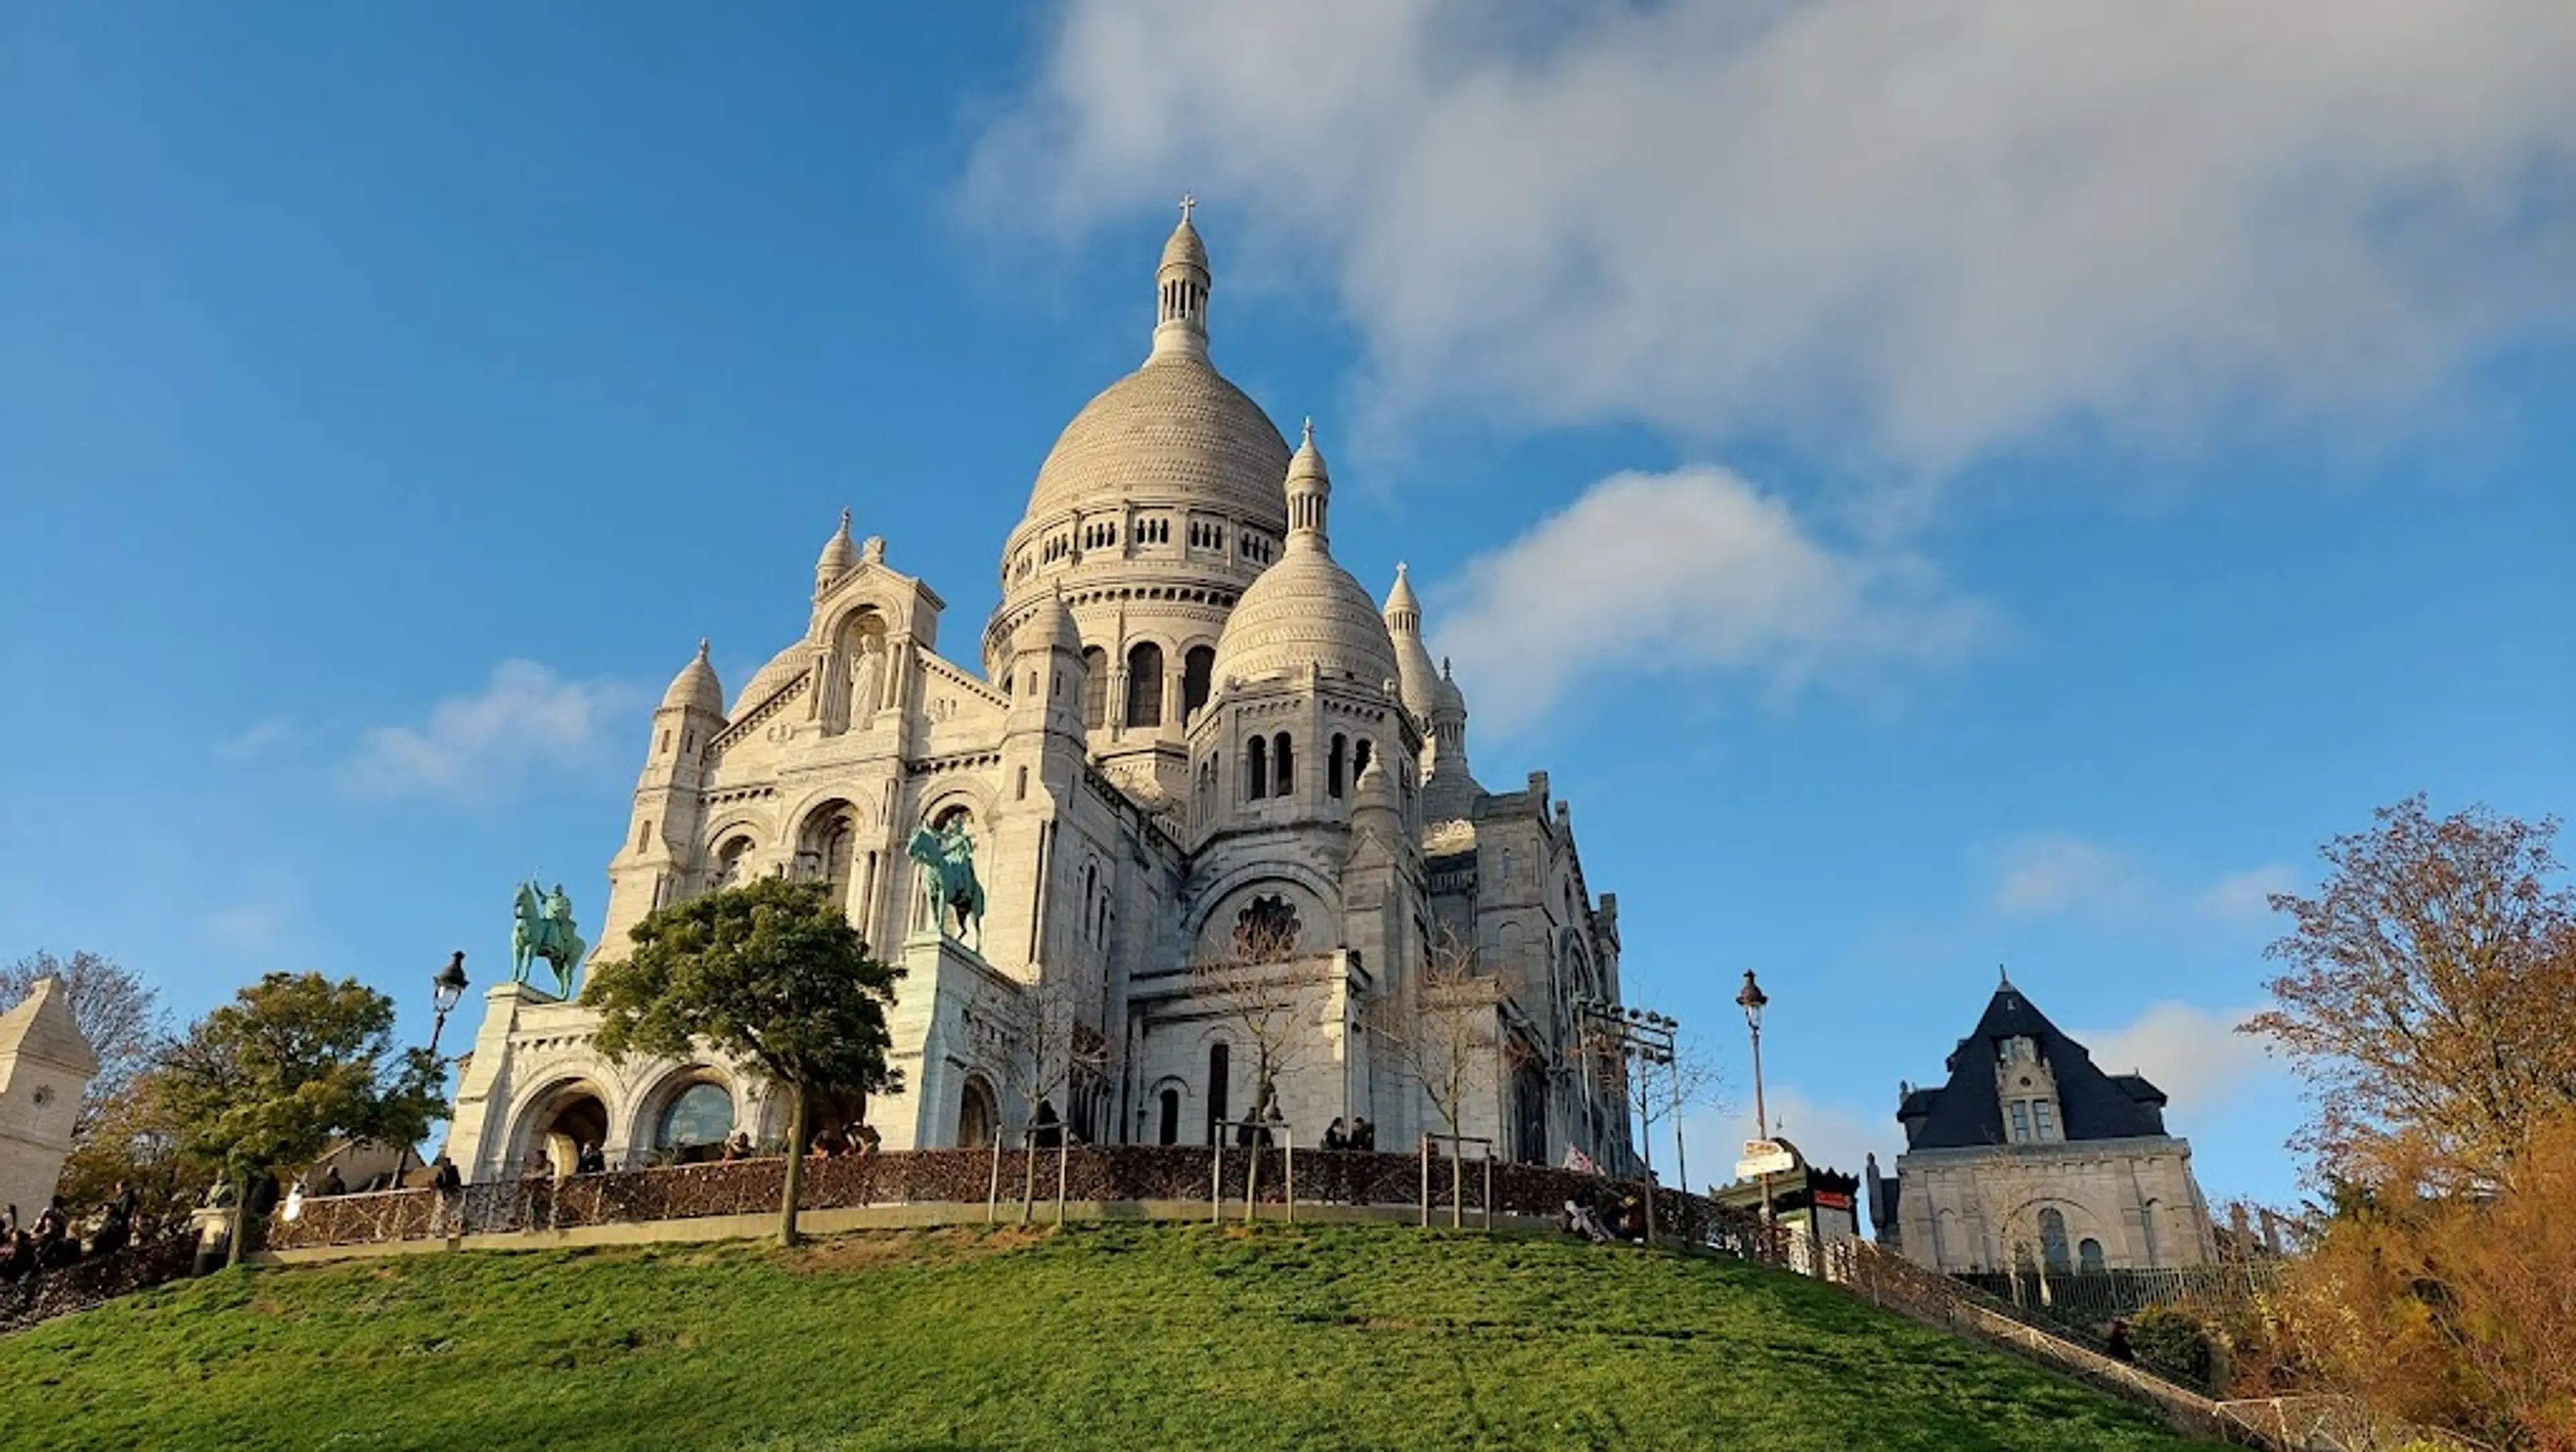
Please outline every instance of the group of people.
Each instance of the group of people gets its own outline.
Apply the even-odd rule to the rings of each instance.
[[[1600,1211],[1579,1199],[1565,1200],[1559,1226],[1566,1233],[1580,1236],[1595,1244],[1605,1244],[1615,1240],[1642,1244],[1648,1235],[1645,1208],[1637,1194],[1623,1194],[1617,1202]]]
[[[126,1182],[118,1182],[85,1246],[75,1231],[60,1194],[29,1221],[23,1221],[15,1203],[0,1209],[0,1284],[16,1284],[34,1273],[116,1253],[132,1240],[137,1194]]]
[[[1337,1117],[1332,1121],[1323,1138],[1321,1148],[1331,1151],[1345,1150],[1375,1151],[1375,1125],[1364,1117],[1355,1118],[1346,1126],[1344,1120]]]
[[[881,1135],[873,1126],[859,1121],[853,1121],[844,1126],[836,1127],[827,1123],[814,1133],[809,1143],[808,1155],[817,1158],[838,1158],[846,1155],[867,1158],[877,1154],[881,1146]],[[747,1138],[738,1131],[737,1135],[747,1142]]]

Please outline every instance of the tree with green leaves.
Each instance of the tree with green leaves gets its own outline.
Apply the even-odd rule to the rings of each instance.
[[[189,1027],[148,1079],[152,1098],[184,1156],[219,1168],[236,1189],[229,1257],[237,1264],[245,1245],[244,1211],[252,1178],[312,1160],[338,1138],[394,1144],[414,1143],[443,1110],[441,1065],[423,1048],[398,1049],[393,1039],[395,1009],[391,999],[349,978],[335,982],[309,974],[270,973]]]
[[[732,1059],[786,1095],[788,1114],[787,1162],[780,1217],[781,1244],[794,1244],[809,1102],[817,1092],[881,1093],[901,1087],[887,1063],[891,1042],[885,1016],[901,968],[876,961],[822,883],[765,878],[655,911],[631,930],[632,951],[624,960],[598,964],[581,1000],[603,1015],[595,1043],[614,1061],[636,1054],[684,1057],[711,1051]]]

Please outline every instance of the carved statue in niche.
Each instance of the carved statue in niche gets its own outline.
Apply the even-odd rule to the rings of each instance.
[[[882,700],[886,653],[883,634],[875,632],[862,632],[849,660],[849,719],[853,729],[863,728],[871,721]]]

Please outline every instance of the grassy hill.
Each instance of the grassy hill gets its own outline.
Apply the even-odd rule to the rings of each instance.
[[[1373,1226],[1236,1228],[1105,1225],[1046,1231],[903,1232],[851,1237],[789,1253],[747,1246],[409,1257],[301,1270],[237,1271],[155,1292],[0,1340],[0,1448],[418,1447],[464,1452],[509,1448],[1225,1448],[1610,1447],[2139,1449],[2183,1447],[2142,1414],[2013,1360],[1879,1314],[1828,1288],[1752,1267],[1583,1245]]]

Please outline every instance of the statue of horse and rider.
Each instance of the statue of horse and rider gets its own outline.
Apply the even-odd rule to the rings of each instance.
[[[570,999],[574,976],[587,946],[576,930],[570,899],[559,883],[548,893],[541,893],[534,878],[524,882],[517,888],[512,945],[515,983],[528,984],[534,962],[541,959],[551,967],[557,979],[557,996]]]
[[[932,897],[934,920],[942,934],[964,941],[971,929],[971,950],[980,953],[981,922],[986,898],[974,872],[972,839],[962,821],[953,820],[944,828],[919,827],[908,842],[907,855],[921,866],[922,881]]]

